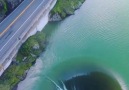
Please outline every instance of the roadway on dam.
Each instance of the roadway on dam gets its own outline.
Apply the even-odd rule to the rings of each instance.
[[[50,0],[26,0],[24,1],[6,18],[0,23],[0,64],[2,61],[2,57],[8,53],[8,50],[12,47],[13,47],[15,42],[20,39],[20,36],[26,29],[30,24],[32,21],[36,16],[47,4]]]

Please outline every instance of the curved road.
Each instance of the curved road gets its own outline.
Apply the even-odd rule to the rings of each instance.
[[[26,0],[22,2],[19,6],[19,7],[16,8],[5,20],[0,23],[0,64],[2,61],[2,57],[8,53],[8,51],[13,45],[20,37],[19,36],[24,32],[31,22],[36,16],[50,0]]]

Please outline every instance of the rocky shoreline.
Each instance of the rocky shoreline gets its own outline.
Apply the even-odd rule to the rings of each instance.
[[[30,67],[34,65],[36,61],[36,60],[43,51],[45,51],[46,45],[47,47],[47,42],[44,32],[37,32],[36,34],[28,38],[26,42],[24,43],[23,44],[19,50],[17,55],[13,61],[12,62],[8,69],[6,70],[0,78],[0,88],[2,88],[4,90],[16,90],[17,86],[19,82],[24,80],[25,79],[29,69],[30,69]]]
[[[29,69],[30,69],[30,67],[34,65],[36,61],[36,60],[45,49],[47,46],[47,40],[44,32],[42,31],[40,32],[38,32],[34,35],[28,38],[26,42],[23,44],[19,50],[19,51],[15,59],[11,64],[9,67],[0,78],[0,86],[1,90],[17,90],[17,86],[19,82],[24,80],[25,79]],[[81,5],[82,5],[85,0],[72,0],[69,2],[70,1],[65,1],[65,6],[64,4],[62,9],[62,4],[64,0],[58,0],[57,3],[53,9],[50,13],[50,17],[49,21],[51,22],[60,21],[66,18],[67,16],[72,15],[73,15],[75,10],[79,9]],[[58,11],[57,9],[58,7]]]
[[[82,4],[83,4],[85,0],[69,0],[71,1],[65,0],[59,0],[53,9],[50,13],[50,20],[48,21],[60,21],[71,15],[74,15],[74,11],[80,8]]]

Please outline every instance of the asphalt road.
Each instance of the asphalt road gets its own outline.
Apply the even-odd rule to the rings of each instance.
[[[14,44],[19,38],[19,37],[26,29],[30,24],[30,23],[43,8],[50,0],[26,0],[21,3],[23,4],[19,4],[21,5],[13,11],[4,21],[0,23],[0,64],[2,61],[2,57],[7,54],[9,49],[14,46]]]

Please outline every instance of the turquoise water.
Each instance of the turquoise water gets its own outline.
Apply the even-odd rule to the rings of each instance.
[[[33,85],[33,90],[57,90],[54,84],[49,80],[45,77],[49,77],[53,80],[59,85],[61,80],[65,80],[70,78],[71,77],[78,75],[86,74],[93,70],[107,73],[112,77],[117,80],[124,90],[126,90],[125,87],[128,90],[129,86],[129,0],[87,0],[80,9],[75,12],[75,15],[73,15],[62,21],[57,23],[50,23],[45,27],[44,31],[49,32],[53,31],[52,32],[52,34],[49,34],[49,43],[48,47],[45,52],[41,55],[40,59],[42,60],[42,64],[40,64],[42,67],[39,73],[34,76],[38,78]]]

